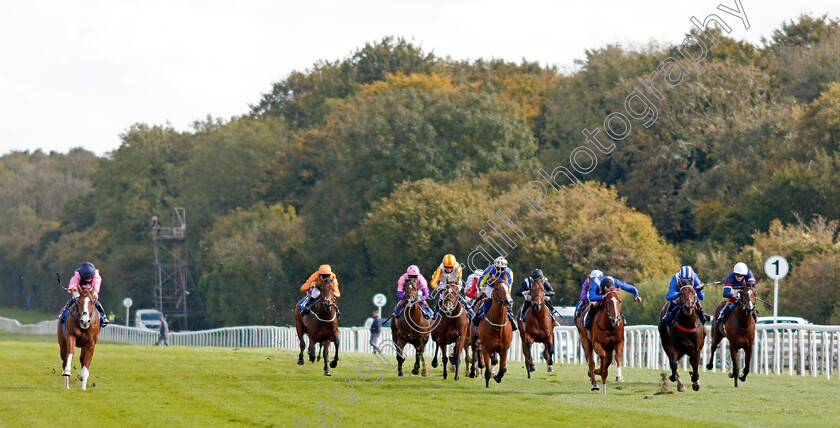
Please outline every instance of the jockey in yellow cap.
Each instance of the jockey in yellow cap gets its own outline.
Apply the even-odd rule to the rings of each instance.
[[[429,285],[432,289],[436,289],[440,286],[445,287],[453,283],[458,285],[457,289],[460,293],[462,277],[462,267],[458,264],[455,256],[451,254],[447,254],[443,258],[442,262],[435,271]],[[438,296],[438,304],[435,313],[435,315],[443,298],[443,294],[439,293]],[[466,307],[466,300],[463,301]]]
[[[332,283],[334,287],[334,295],[336,298],[340,297],[339,284],[335,274],[332,271],[330,266],[326,264],[319,266],[319,270],[312,274],[303,284],[300,289],[304,292],[307,292],[307,296],[300,302],[300,305],[302,310],[301,314],[306,315],[313,305],[317,302],[320,297],[320,290],[318,287],[323,285],[325,280],[328,278],[332,278]]]

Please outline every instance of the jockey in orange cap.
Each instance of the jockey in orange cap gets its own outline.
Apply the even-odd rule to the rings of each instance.
[[[314,272],[303,284],[300,289],[304,292],[307,292],[307,296],[299,303],[301,308],[301,315],[306,315],[313,305],[319,300],[321,292],[318,287],[322,286],[326,278],[332,278],[332,283],[334,287],[334,295],[336,298],[340,297],[339,284],[335,274],[332,271],[329,265],[325,264],[320,266],[318,271]]]
[[[444,288],[451,284],[458,284],[457,289],[460,293],[462,282],[462,266],[458,264],[455,256],[451,254],[446,254],[443,259],[442,262],[433,274],[429,287],[435,290],[440,286]],[[444,293],[438,293],[438,304],[434,314],[437,314],[440,304],[444,297]],[[467,303],[463,296],[458,293],[465,307]]]

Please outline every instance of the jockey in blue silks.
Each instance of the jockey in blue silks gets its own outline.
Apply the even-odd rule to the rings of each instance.
[[[597,303],[602,301],[606,293],[607,288],[617,287],[634,295],[636,301],[642,302],[638,289],[629,283],[614,278],[606,275],[591,279],[589,290],[589,295],[590,307],[585,320],[584,325],[587,329],[591,329],[591,321],[597,311],[602,306]]]
[[[508,266],[507,260],[503,257],[499,257],[494,260],[492,265],[488,266],[482,274],[478,282],[477,299],[474,307],[479,308],[476,312],[473,318],[474,325],[478,326],[481,320],[492,304],[491,298],[493,287],[489,286],[498,280],[505,279],[509,287],[513,281],[513,275],[512,271]],[[508,307],[507,312],[508,317],[511,322],[514,331],[518,329],[510,309]]]
[[[705,322],[711,320],[704,312],[702,307],[700,301],[704,300],[703,284],[696,273],[691,266],[686,265],[681,268],[679,272],[672,277],[669,286],[669,290],[666,296],[667,300],[665,314],[662,318],[662,322],[667,326],[670,322],[670,318],[672,314],[679,306],[678,302],[679,292],[682,286],[693,286],[698,300],[695,307],[698,317]]]

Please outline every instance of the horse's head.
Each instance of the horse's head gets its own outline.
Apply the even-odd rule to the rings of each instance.
[[[87,329],[90,327],[92,319],[92,315],[95,309],[93,291],[92,289],[79,288],[79,296],[76,302],[74,311],[73,312],[73,317],[79,320],[79,326],[83,329]]]
[[[443,295],[443,300],[441,304],[441,310],[448,314],[455,310],[459,301],[460,284],[456,282],[448,283],[445,288],[441,291]]]
[[[513,301],[510,292],[510,287],[504,278],[498,280],[492,285],[493,289],[492,297],[495,301],[509,309],[512,305]]]
[[[321,303],[325,305],[332,306],[335,302],[335,290],[334,281],[331,276],[323,279],[323,283],[320,288],[321,290]]]
[[[753,316],[757,312],[755,303],[756,301],[756,294],[754,285],[746,285],[738,294],[738,303],[747,315]]]
[[[606,312],[611,322],[613,327],[617,327],[621,320],[621,297],[620,288],[613,286],[605,288],[603,301],[606,306]]]
[[[684,315],[690,315],[695,308],[697,297],[693,284],[688,285],[684,285],[680,288],[679,293],[679,307]]]
[[[545,278],[539,281],[532,280],[532,284],[529,293],[531,304],[533,305],[536,312],[540,311],[542,306],[545,302]]]
[[[414,302],[418,300],[419,296],[418,277],[414,276],[408,276],[404,284],[403,289],[404,294],[405,298],[408,302]]]

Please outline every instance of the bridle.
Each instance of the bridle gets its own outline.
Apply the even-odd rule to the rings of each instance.
[[[604,294],[602,301],[606,305],[607,296],[613,293],[617,293],[617,296],[610,299],[613,303],[613,306],[615,310],[615,316],[611,314],[608,307],[604,309],[606,311],[607,315],[610,320],[613,327],[617,327],[621,320],[621,314],[618,305],[621,301],[619,288],[608,292]],[[602,330],[606,330],[606,328],[599,326]]]
[[[332,312],[332,317],[329,319],[324,319],[319,316],[315,308],[310,312],[317,320],[325,323],[329,323],[334,321],[337,317],[337,310],[337,306],[334,295],[327,297],[322,297],[315,307],[325,307],[328,313]],[[321,287],[329,286],[334,292],[332,281],[325,281]]]
[[[458,318],[464,311],[463,305],[460,305],[460,310],[457,315],[452,315],[456,308],[458,308],[460,303],[459,294],[458,290],[455,287],[457,283],[449,283],[444,289],[441,294],[443,295],[443,300],[440,307],[440,312],[449,318]]]
[[[696,292],[692,283],[688,285],[684,285],[680,287],[679,292],[680,293],[679,298],[679,307],[682,309],[690,309],[689,312],[695,308],[696,302]],[[693,297],[689,299],[689,298],[684,299],[682,295],[682,290],[686,288],[691,289]]]
[[[755,292],[753,287],[745,287],[738,293],[738,301],[739,305],[747,317],[747,321],[746,326],[742,327],[740,322],[736,322],[739,329],[743,331],[747,331],[749,327],[749,317],[753,316],[756,311],[755,304],[751,297],[755,296]],[[737,321],[737,315],[736,318]]]
[[[529,294],[530,299],[532,304],[538,312],[544,303],[545,305],[545,293],[544,282],[539,283],[532,281],[532,285]],[[539,291],[538,291],[535,296],[534,292],[537,287]]]
[[[502,306],[506,307],[510,304],[510,300],[504,299],[504,296],[496,297],[497,291],[497,286],[503,286],[503,291],[507,292],[509,298],[508,284],[504,281],[496,280],[490,285],[494,290],[490,298],[497,303]],[[504,322],[500,324],[494,323],[489,319],[489,314],[485,314],[484,319],[487,322],[497,330],[499,330],[503,327],[508,323],[508,319],[506,311],[503,311],[503,316]]]

